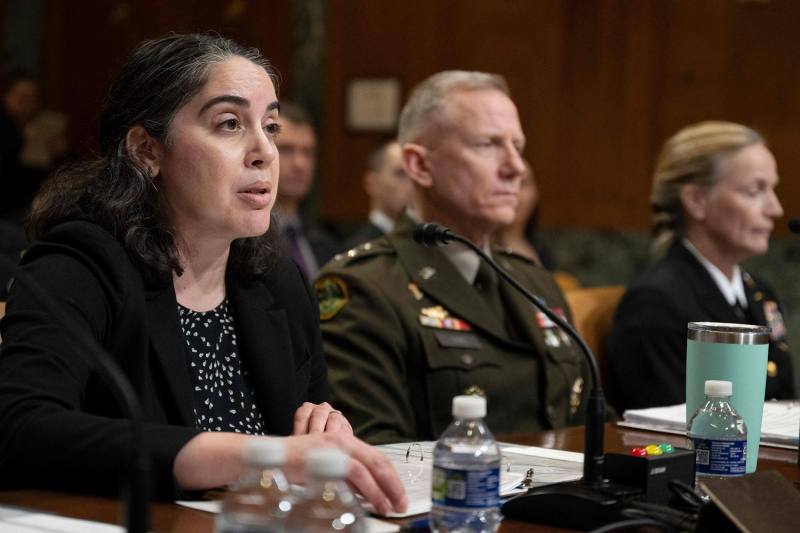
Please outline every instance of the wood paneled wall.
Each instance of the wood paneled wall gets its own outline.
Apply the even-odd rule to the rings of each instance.
[[[414,85],[432,73],[449,68],[477,69],[501,73],[509,80],[529,141],[526,155],[533,162],[542,192],[541,224],[551,227],[647,228],[650,175],[657,150],[664,139],[686,123],[712,118],[740,121],[763,131],[775,152],[783,179],[779,192],[787,213],[800,215],[800,184],[795,177],[800,171],[800,67],[800,41],[796,37],[795,21],[800,19],[800,3],[789,0],[409,0],[399,2],[364,0],[327,0],[325,27],[327,44],[322,141],[320,213],[326,219],[345,221],[365,216],[368,204],[360,180],[367,155],[385,136],[348,131],[344,124],[346,83],[354,77],[393,76],[402,82],[405,97]],[[292,94],[293,2],[289,0],[159,1],[52,0],[47,2],[43,67],[46,106],[66,112],[71,120],[71,138],[83,153],[91,147],[99,107],[111,77],[137,42],[169,32],[214,30],[261,48],[283,74],[282,97]]]
[[[44,36],[43,79],[46,107],[67,113],[71,121],[70,138],[80,153],[93,148],[98,113],[111,80],[135,46],[144,39],[158,37],[170,32],[199,32],[214,31],[260,49],[284,75],[282,94],[291,90],[291,80],[285,77],[290,69],[292,51],[293,19],[292,2],[288,0],[264,1],[231,0],[225,1],[179,0],[168,1],[152,0],[123,1],[83,0],[76,2],[63,0],[49,0],[47,4]]]
[[[327,83],[325,89],[324,146],[321,215],[330,219],[350,219],[365,215],[368,206],[359,181],[364,159],[381,136],[349,132],[344,125],[345,85],[353,77],[389,76],[401,79],[405,97],[414,85],[432,73],[448,68],[477,69],[500,73],[507,76],[529,140],[526,152],[538,175],[542,196],[541,222],[544,226],[643,229],[650,223],[648,202],[652,165],[661,143],[681,126],[705,119],[727,119],[751,125],[764,133],[776,155],[782,177],[779,193],[788,214],[800,215],[800,45],[795,22],[800,19],[800,3],[789,0],[528,0],[406,0],[402,2],[378,2],[367,0],[330,0],[327,5]]]

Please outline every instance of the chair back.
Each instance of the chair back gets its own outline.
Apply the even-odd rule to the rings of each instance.
[[[564,292],[580,288],[582,287],[582,285],[578,278],[571,274],[565,271],[554,271],[553,276],[556,282],[560,289]]]
[[[574,327],[584,339],[596,357],[604,386],[605,388],[606,360],[605,346],[607,338],[610,333],[615,311],[625,291],[625,286],[621,285],[603,286],[579,288],[566,291],[565,296],[572,311]]]

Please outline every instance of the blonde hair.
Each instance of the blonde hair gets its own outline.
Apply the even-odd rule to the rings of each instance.
[[[457,90],[471,90],[494,89],[510,96],[508,85],[504,77],[496,74],[474,71],[451,70],[441,72],[431,76],[415,87],[400,114],[398,130],[398,140],[401,144],[416,141],[424,130],[429,126],[431,118],[441,111],[450,92]]]
[[[655,256],[661,255],[683,234],[685,221],[683,207],[680,194],[683,186],[691,184],[709,188],[716,182],[721,164],[730,157],[745,147],[764,142],[762,137],[757,131],[740,124],[721,121],[706,121],[684,127],[665,142],[657,159],[654,173],[651,197],[653,241],[651,247],[651,253]]]

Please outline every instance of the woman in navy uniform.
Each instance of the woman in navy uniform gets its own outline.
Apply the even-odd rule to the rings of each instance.
[[[609,342],[609,373],[608,394],[619,411],[685,402],[685,363],[687,323],[693,321],[745,323],[771,326],[772,330],[767,376],[766,399],[794,398],[794,381],[782,309],[770,286],[739,267],[744,260],[767,252],[774,221],[784,213],[774,190],[779,181],[775,159],[758,133],[742,125],[727,122],[709,121],[685,127],[666,142],[656,164],[652,196],[654,237],[652,251],[659,260],[649,268],[629,287],[618,308]]]

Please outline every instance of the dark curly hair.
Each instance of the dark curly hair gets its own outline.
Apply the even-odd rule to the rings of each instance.
[[[244,58],[264,68],[278,89],[278,77],[268,61],[254,48],[247,48],[229,39],[209,34],[174,34],[158,39],[146,41],[140,44],[112,83],[100,116],[99,135],[100,154],[91,159],[59,169],[45,184],[33,202],[27,226],[29,238],[36,239],[57,224],[71,220],[88,220],[103,226],[121,241],[132,259],[150,281],[165,283],[171,280],[173,271],[182,274],[174,229],[160,208],[159,193],[147,169],[126,149],[126,135],[132,127],[140,124],[152,138],[167,145],[172,120],[180,108],[199,92],[207,81],[211,65],[235,56]],[[265,274],[273,265],[277,255],[278,242],[276,225],[273,220],[267,233],[258,237],[238,239],[232,243],[228,264],[247,280]]]

